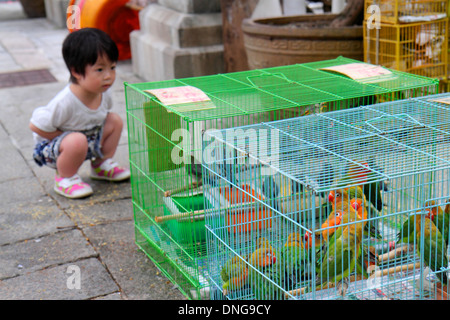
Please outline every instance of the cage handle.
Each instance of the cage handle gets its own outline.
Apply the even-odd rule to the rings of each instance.
[[[261,74],[257,75],[249,76],[246,77],[247,81],[254,87],[258,87],[258,85],[254,83],[251,79],[252,78],[270,77],[273,77],[282,78],[282,79],[287,81],[288,82],[293,82],[287,78],[283,73],[274,73],[272,74]]]
[[[383,118],[393,118],[401,120],[407,122],[412,122],[418,125],[418,126],[425,127],[426,125],[422,123],[408,114],[402,113],[398,114],[390,115],[384,115],[367,120],[365,120],[365,123],[369,126],[380,132],[383,132],[373,124],[371,122],[379,121]],[[402,117],[406,117],[407,118],[411,120],[403,119],[402,118]],[[399,129],[397,130],[401,130],[403,129]]]

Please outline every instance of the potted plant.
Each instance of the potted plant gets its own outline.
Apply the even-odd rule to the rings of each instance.
[[[243,19],[242,28],[244,39],[244,46],[247,54],[249,67],[254,69],[332,59],[341,56],[362,61],[364,57],[363,48],[363,29],[362,24],[364,4],[364,0],[348,0],[346,6],[342,12],[338,14],[325,13],[321,14],[310,14],[257,19]]]

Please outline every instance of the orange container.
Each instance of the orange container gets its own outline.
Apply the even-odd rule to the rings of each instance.
[[[262,200],[261,195],[255,193],[255,191],[250,185],[243,185],[242,189],[251,194],[253,197],[235,188],[230,189],[228,187],[220,189],[220,192],[233,208],[228,209],[226,215],[227,225],[229,226],[228,231],[236,233],[249,232],[253,230],[258,230],[271,227],[272,220],[271,219],[271,211],[259,204],[260,208],[256,208],[257,204],[251,205],[247,204],[255,202],[255,198]],[[241,208],[237,207],[239,204],[243,204]]]
[[[119,60],[131,59],[130,38],[130,34],[132,31],[140,28],[139,21],[139,11],[129,8],[126,5],[129,0],[71,0],[69,5],[75,5],[79,6],[80,12],[80,28],[85,28],[90,27],[100,29],[104,31],[114,40],[118,47],[119,51]],[[74,28],[68,30],[74,32]]]

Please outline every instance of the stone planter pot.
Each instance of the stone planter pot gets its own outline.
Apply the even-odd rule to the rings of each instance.
[[[255,69],[333,59],[339,56],[363,61],[363,26],[354,26],[335,28],[328,26],[337,15],[333,14],[309,15],[289,16],[259,19],[243,19],[242,28],[244,39],[244,44],[248,59],[249,69]]]
[[[44,17],[46,16],[45,5],[45,1],[43,0],[20,0],[20,2],[23,8],[25,15],[29,18],[33,18]]]

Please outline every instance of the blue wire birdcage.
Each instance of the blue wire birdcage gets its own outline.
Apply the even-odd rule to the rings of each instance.
[[[290,119],[220,130],[207,130],[203,137],[203,173],[204,193],[208,201],[205,209],[208,250],[207,268],[215,299],[421,299],[447,299],[447,281],[448,265],[447,252],[450,220],[444,215],[450,211],[447,201],[450,197],[450,94],[440,94],[372,105]]]

